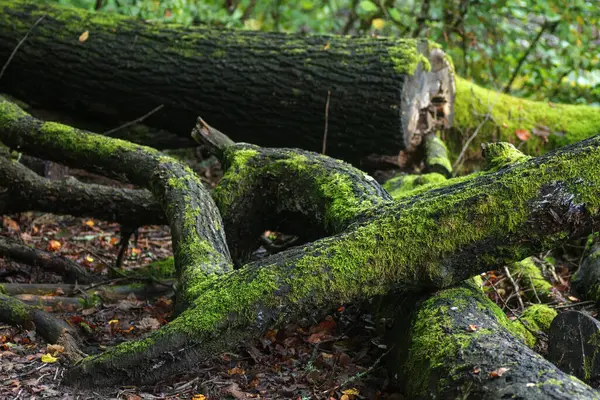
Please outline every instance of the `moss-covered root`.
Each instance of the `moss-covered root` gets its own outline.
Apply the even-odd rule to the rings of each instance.
[[[446,398],[500,399],[512,398],[535,399],[599,399],[600,394],[576,378],[566,374],[525,345],[514,333],[518,334],[501,310],[486,297],[480,289],[471,284],[464,284],[459,287],[438,292],[418,306],[411,321],[408,351],[401,352],[402,366],[397,371],[403,379],[406,397],[413,399]]]
[[[366,211],[381,205],[391,203],[391,197],[373,178],[345,162],[311,152],[295,149],[265,148],[241,143],[221,147],[221,159],[226,172],[212,195],[221,212],[231,252],[235,260],[242,262],[257,245],[260,234],[266,230],[276,230],[298,235],[304,242],[342,232],[351,224],[358,221]]]
[[[366,299],[403,286],[448,286],[490,269],[524,258],[522,254],[551,248],[569,237],[581,235],[600,223],[600,179],[594,166],[600,165],[600,135],[547,156],[514,165],[497,172],[380,206],[364,220],[352,225],[343,233],[287,250],[190,288],[194,308],[188,309],[165,328],[144,341],[121,345],[102,356],[85,361],[73,374],[73,382],[101,384],[152,380],[185,370],[201,359],[240,344],[254,333],[333,305]],[[564,215],[563,223],[557,224],[555,215]]]
[[[452,176],[452,166],[450,162],[446,145],[434,132],[424,137],[425,160],[425,172],[430,173],[436,172],[443,175],[448,178]]]
[[[529,257],[519,262],[514,263],[509,268],[513,277],[519,281],[519,285],[526,295],[529,300],[534,301],[538,299],[544,301],[550,301],[555,300],[558,294],[554,291],[551,283],[544,277],[540,268],[533,257]]]
[[[16,299],[5,294],[0,293],[0,322],[7,323],[12,325],[25,327],[27,329],[35,329],[37,333],[50,343],[63,345],[65,349],[64,355],[71,361],[79,361],[82,357],[82,352],[79,350],[77,334],[75,330],[65,323],[55,318],[49,314],[36,308],[27,305]]]
[[[471,143],[465,154],[466,163],[464,165],[468,168],[469,161],[480,160],[479,146],[483,143],[500,141],[516,144],[527,155],[536,156],[565,145],[577,142],[600,132],[600,110],[596,107],[581,105],[566,105],[526,100],[489,90],[456,76],[456,97],[453,126],[457,131],[445,141],[451,153],[451,159],[455,160],[462,148],[465,140],[474,133],[478,126],[483,122],[475,138]],[[524,143],[515,135],[518,130],[528,131],[519,133],[522,138],[530,137]]]
[[[185,304],[188,299],[187,291],[188,285],[196,285],[205,278],[228,271],[232,266],[219,212],[212,198],[197,175],[186,165],[153,149],[121,140],[109,138],[53,122],[45,122],[35,119],[15,105],[0,98],[0,140],[7,145],[38,157],[103,174],[116,174],[150,190],[164,211],[171,229],[176,266],[181,284],[178,294]]]

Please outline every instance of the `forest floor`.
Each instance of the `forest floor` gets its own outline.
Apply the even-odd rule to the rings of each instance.
[[[56,362],[47,362],[48,344],[33,331],[0,325],[0,399],[209,399],[400,399],[401,395],[388,390],[382,357],[387,351],[370,316],[354,306],[332,305],[332,313],[321,320],[302,321],[302,325],[290,325],[278,330],[268,331],[265,336],[233,353],[222,354],[198,367],[198,372],[179,376],[151,387],[126,387],[99,390],[77,391],[61,383],[67,364],[58,354]],[[43,295],[53,298],[39,299],[40,306],[76,328],[84,339],[84,352],[94,354],[123,341],[135,340],[160,327],[171,319],[173,297],[139,298],[132,294],[116,301],[105,301],[99,298],[88,298],[74,304],[60,300],[64,293],[60,276],[44,271],[41,267],[25,265],[0,258],[0,283],[54,283],[56,288]],[[123,280],[110,278],[110,270],[115,264],[119,247],[119,225],[91,219],[31,212],[2,216],[0,235],[7,236],[45,251],[71,259],[104,278],[103,285],[118,285]],[[131,241],[122,269],[133,271],[152,262],[172,256],[171,238],[168,226],[146,226],[140,228],[137,243]],[[218,169],[191,164],[210,188],[221,176]],[[128,186],[76,170],[77,179],[89,182]]]
[[[48,362],[48,346],[35,332],[8,326],[0,326],[0,399],[204,399],[323,399],[327,400],[380,399],[403,399],[402,395],[389,385],[383,359],[387,351],[373,316],[353,305],[331,304],[331,314],[320,320],[305,321],[276,330],[269,331],[262,337],[233,353],[221,354],[199,366],[196,372],[175,377],[152,387],[125,387],[77,392],[61,383],[67,364],[58,354],[55,362]],[[62,297],[61,278],[36,266],[29,266],[0,258],[0,283],[54,283],[57,287],[45,295],[55,298],[42,302],[41,307],[77,328],[84,340],[84,352],[94,354],[123,341],[135,340],[166,324],[171,318],[173,298],[167,295],[150,298],[139,298],[132,294],[116,301],[88,298],[74,304],[51,301]],[[2,217],[0,235],[12,237],[30,245],[73,260],[104,278],[103,285],[122,284],[122,279],[111,278],[109,273],[117,258],[119,237],[119,225],[90,219],[29,212]],[[140,229],[137,243],[131,242],[122,268],[133,271],[152,262],[172,255],[170,231],[167,226],[147,226]],[[491,271],[484,275],[490,296],[509,313],[516,301],[501,272]],[[191,164],[210,188],[215,186],[221,171],[204,163]],[[567,292],[571,267],[567,266],[557,272],[563,277],[556,290]],[[78,178],[87,181],[124,185],[79,172]],[[575,258],[563,257],[566,262]]]

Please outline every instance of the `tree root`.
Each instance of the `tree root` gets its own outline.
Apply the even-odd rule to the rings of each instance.
[[[79,340],[76,331],[65,323],[59,320],[47,313],[34,307],[26,305],[16,298],[0,293],[0,321],[14,325],[22,326],[26,329],[34,329],[47,341],[52,344],[58,344],[64,347],[64,355],[72,362],[78,362],[84,355],[79,348]]]
[[[25,245],[7,237],[0,236],[0,256],[6,257],[19,262],[34,266],[38,266],[45,270],[53,272],[63,276],[66,282],[77,282],[83,284],[91,283],[98,280],[85,269],[75,262],[67,258],[59,256]]]

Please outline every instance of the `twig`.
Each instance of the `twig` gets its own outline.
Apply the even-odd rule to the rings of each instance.
[[[31,27],[21,40],[14,49],[7,61],[0,72],[0,79],[1,79],[5,71],[17,52],[18,50],[23,44],[26,40],[29,35],[33,30],[46,16],[46,13],[36,20],[36,21]]]
[[[531,287],[533,291],[535,296],[538,301],[539,304],[542,304],[542,302],[538,294],[532,279],[531,274],[528,273],[528,278],[531,283]]]
[[[463,147],[458,157],[453,166],[453,170],[455,174],[458,169],[459,166],[462,165],[462,159],[467,149],[470,144],[475,138],[483,126],[490,118],[490,113],[486,114],[484,119],[477,127],[472,135],[468,138]]]
[[[523,311],[525,307],[522,299],[519,293],[519,287],[517,283],[513,278],[507,266],[503,267],[505,274],[511,283],[514,289],[516,297],[520,307]]]
[[[344,386],[358,379],[359,379],[373,371],[380,362],[394,347],[392,346],[388,351],[384,353],[368,368],[364,371],[349,377],[341,383],[336,386],[325,391],[321,392],[321,394],[327,394],[339,389]]]
[[[120,126],[110,130],[103,133],[103,135],[108,135],[132,125],[140,122],[147,118],[158,111],[164,107],[164,104],[161,104],[146,114],[132,121],[130,121]]]
[[[325,110],[325,124],[323,142],[322,149],[322,153],[324,156],[326,151],[326,147],[328,128],[328,120],[329,108],[330,96],[331,92],[329,89],[328,92]]]
[[[512,85],[525,61],[530,54],[537,45],[543,34],[549,27],[552,33],[558,25],[558,20],[557,22],[551,23],[545,22],[531,44],[519,60],[517,65],[509,81],[506,85],[503,90],[504,93],[509,93]]]
[[[596,303],[595,301],[589,300],[590,301],[585,301],[577,303],[567,304],[555,306],[549,306],[555,309],[559,309],[573,307],[587,305],[591,305]]]

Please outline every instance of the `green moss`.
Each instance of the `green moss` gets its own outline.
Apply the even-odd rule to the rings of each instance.
[[[8,294],[7,290],[6,289],[1,283],[0,285],[0,294]]]
[[[526,161],[532,157],[525,155],[514,147],[512,144],[504,142],[499,142],[495,143],[482,144],[485,163],[484,167],[489,173],[500,169],[508,165]]]
[[[399,199],[414,194],[415,189],[420,188],[423,190],[427,190],[435,187],[439,184],[447,181],[446,177],[438,173],[427,173],[429,174],[415,175],[399,175],[387,180],[382,187],[395,199]]]
[[[420,53],[417,47],[417,40],[406,40],[398,41],[393,45],[387,48],[389,58],[393,65],[394,70],[399,74],[413,75],[420,63],[426,71],[430,71],[431,67],[429,60],[424,55]],[[381,60],[385,62],[387,60]]]
[[[174,257],[171,256],[164,259],[155,261],[147,265],[145,268],[150,275],[157,278],[169,278],[175,276],[175,270]]]
[[[253,164],[252,159],[260,154],[257,150],[249,149],[247,144],[242,147],[234,146],[226,149],[224,153],[226,169],[222,182],[214,191],[214,197],[223,215],[227,214],[233,201],[240,200],[248,190],[256,190],[254,186],[260,177],[276,177],[293,175],[295,179],[300,179],[295,185],[303,185],[309,191],[305,197],[292,199],[296,208],[300,202],[309,203],[304,211],[315,208],[315,204],[324,204],[324,226],[332,232],[339,232],[351,220],[374,205],[371,201],[358,197],[355,192],[354,185],[344,171],[351,170],[360,175],[364,175],[366,179],[372,179],[345,162],[340,162],[340,168],[343,172],[329,171],[322,167],[318,157],[316,161],[293,151],[282,150],[283,157],[271,160],[260,160]]]
[[[550,299],[552,296],[553,285],[544,278],[540,269],[531,257],[530,257],[513,264],[510,268],[513,275],[520,280],[521,286],[524,289],[534,289],[535,291],[531,290],[527,292],[527,297],[534,299],[537,292],[537,296],[544,299]],[[554,239],[558,241],[562,239],[561,234],[566,236],[566,232],[560,232],[560,234]]]
[[[480,143],[501,141],[516,144],[524,154],[534,156],[568,144],[577,142],[600,132],[600,111],[597,107],[581,105],[550,104],[546,102],[530,101],[489,90],[456,76],[456,95],[453,126],[469,135],[477,129],[485,115],[491,116],[480,128],[477,135],[469,147],[465,155],[465,159],[480,159]],[[456,139],[448,142],[452,160],[456,158],[463,146],[461,135],[454,135]],[[527,130],[532,136],[525,142],[520,142],[515,133],[517,129]],[[551,131],[546,144],[542,137],[531,134],[534,129],[541,132]]]
[[[538,331],[548,333],[553,320],[557,315],[557,311],[543,304],[536,304],[526,308],[520,317],[520,320],[527,324],[531,331]]]
[[[29,307],[19,300],[11,297],[6,294],[0,293],[0,314],[4,314],[8,313],[9,317],[11,323],[16,324],[26,324],[29,320]]]

